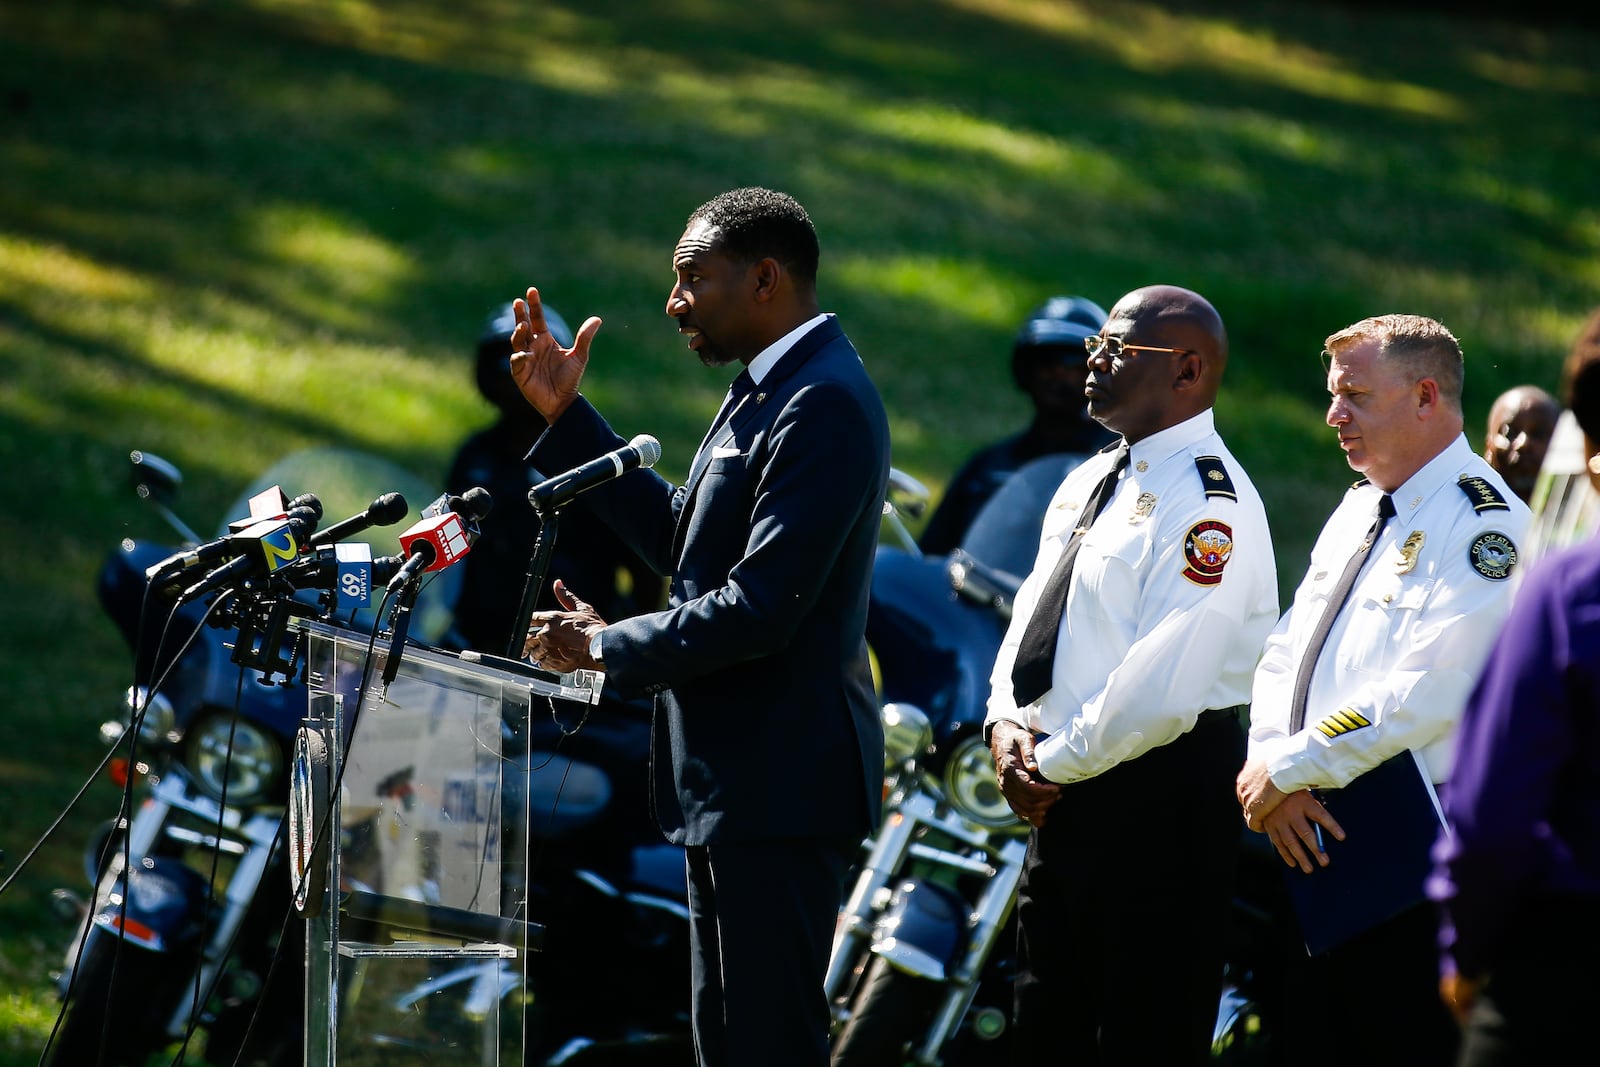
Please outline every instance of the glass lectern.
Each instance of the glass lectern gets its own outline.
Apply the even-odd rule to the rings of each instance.
[[[520,746],[530,717],[565,701],[582,709],[598,700],[602,678],[599,674],[552,675],[509,661],[407,646],[397,664],[366,635],[304,620],[309,711],[295,742],[288,835],[297,906],[306,923],[306,1067],[370,1067],[406,1063],[475,1067],[522,1063],[523,1006],[530,955],[541,948],[543,930],[523,914],[528,760]]]

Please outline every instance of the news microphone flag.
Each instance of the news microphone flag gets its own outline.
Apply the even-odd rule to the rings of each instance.
[[[342,542],[334,545],[336,564],[335,590],[337,610],[357,609],[370,606],[373,575],[373,562],[370,544],[359,542]]]

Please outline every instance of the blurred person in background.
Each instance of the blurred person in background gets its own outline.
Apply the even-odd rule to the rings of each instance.
[[[1525,384],[1510,388],[1495,400],[1488,417],[1483,457],[1505,480],[1514,493],[1526,503],[1530,500],[1562,407],[1553,396],[1538,386]]]
[[[1591,1012],[1600,999],[1600,978],[1593,961],[1600,957],[1600,541],[1591,538],[1543,558],[1528,571],[1464,711],[1446,808],[1448,831],[1436,843],[1429,892],[1440,908],[1440,994],[1464,1027],[1459,1067],[1502,1067],[1561,1062],[1593,1040]],[[1563,366],[1563,398],[1582,430],[1590,482],[1600,491],[1600,309],[1596,309]]]
[[[1012,347],[1010,364],[1013,383],[1029,398],[1035,413],[1023,431],[984,447],[972,454],[952,477],[918,541],[922,553],[941,557],[958,548],[980,508],[1013,473],[1032,460],[1051,454],[1079,454],[1085,458],[1116,439],[1116,435],[1088,416],[1085,388],[1089,373],[1083,345],[1086,338],[1096,333],[1106,317],[1105,311],[1084,296],[1055,296],[1033,311],[1017,332]]]
[[[542,522],[527,498],[528,490],[547,476],[528,461],[527,456],[546,423],[522,396],[510,371],[511,337],[516,323],[510,302],[492,312],[479,338],[475,356],[475,380],[481,395],[496,408],[496,421],[468,436],[455,455],[445,484],[455,494],[479,485],[488,491],[495,505],[470,553],[463,559],[462,589],[456,606],[453,639],[466,647],[501,655],[507,650],[525,588],[527,569]],[[548,574],[574,588],[587,590],[607,618],[620,619],[659,607],[664,581],[578,498],[561,511]],[[550,330],[565,346],[573,343],[570,328],[552,307],[544,308]],[[536,608],[555,607],[550,589],[539,590]]]

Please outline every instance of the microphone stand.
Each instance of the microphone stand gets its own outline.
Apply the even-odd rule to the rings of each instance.
[[[536,538],[529,562],[521,601],[504,654],[507,659],[519,661],[524,659],[523,648],[536,601],[548,571],[558,531],[560,507],[547,507],[540,498],[530,493],[529,500],[540,520],[540,531]]]

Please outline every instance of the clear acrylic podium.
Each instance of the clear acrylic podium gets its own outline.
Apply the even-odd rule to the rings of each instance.
[[[298,908],[305,920],[306,968],[305,1067],[372,1067],[417,1063],[469,1067],[522,1063],[523,1009],[529,956],[541,948],[543,928],[523,918],[528,760],[520,750],[530,717],[570,703],[579,715],[598,699],[602,676],[591,672],[557,676],[498,659],[496,666],[413,646],[386,672],[387,641],[304,620],[308,714],[296,740],[287,834]]]

